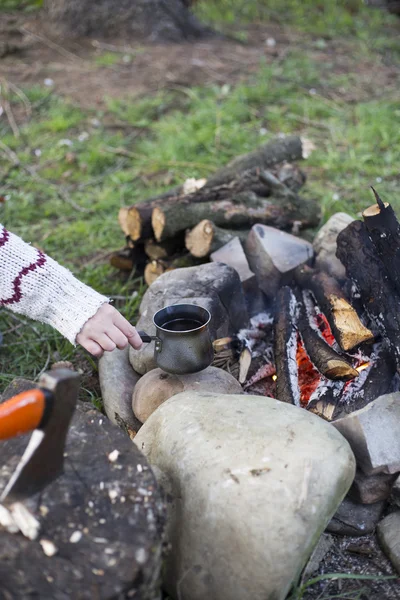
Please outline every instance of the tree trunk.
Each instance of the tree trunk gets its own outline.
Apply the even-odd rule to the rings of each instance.
[[[185,40],[190,40],[212,35],[212,31],[201,23],[189,12],[187,0],[45,0],[44,5],[49,19],[55,26],[57,30],[69,36],[98,36],[129,35],[138,39],[146,39],[153,42],[164,41],[179,42]]]

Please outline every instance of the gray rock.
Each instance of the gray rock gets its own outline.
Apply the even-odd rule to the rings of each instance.
[[[357,464],[366,475],[381,473],[393,474],[400,471],[400,392],[382,395],[365,407],[333,422],[333,424],[349,442],[357,459]]]
[[[132,408],[132,396],[134,388],[140,377],[134,370],[129,361],[129,350],[127,348],[123,350],[116,349],[112,352],[105,352],[99,361],[99,377],[103,403],[105,412],[109,419],[115,424],[119,426],[128,432],[137,432],[141,424],[135,417]]]
[[[298,266],[307,262],[314,256],[313,247],[309,242],[272,227],[259,224],[255,224],[252,228],[246,241],[245,250],[250,268],[255,274],[260,288],[268,297],[273,298],[289,273]]]
[[[377,530],[379,541],[385,553],[399,574],[400,574],[400,512],[398,511],[387,515],[379,524]]]
[[[155,328],[152,321],[153,314],[165,306],[170,305],[184,303],[199,305],[209,310],[212,316],[210,327],[211,336],[215,339],[230,335],[247,326],[248,318],[244,295],[238,274],[232,267],[219,263],[209,263],[199,266],[172,270],[162,275],[147,289],[140,306],[140,317],[136,325],[139,330],[144,330],[151,335],[155,335]],[[142,375],[155,368],[156,364],[154,360],[154,343],[145,345],[140,351],[130,350],[129,357],[131,364],[136,372]]]
[[[315,266],[324,271],[339,279],[344,279],[346,275],[344,266],[336,256],[336,242],[338,234],[350,224],[354,219],[349,215],[345,213],[335,213],[321,228],[314,239],[313,246],[316,257]]]
[[[236,394],[243,394],[243,389],[239,382],[228,372],[216,367],[211,366],[199,373],[182,375],[174,375],[166,373],[158,368],[151,371],[143,376],[138,383],[135,388],[132,401],[132,407],[135,415],[140,422],[144,423],[149,417],[160,405],[171,397],[184,391],[194,391]]]
[[[304,581],[308,579],[317,572],[320,564],[326,555],[332,547],[334,543],[334,538],[330,535],[325,533],[321,535],[318,543],[314,549],[306,566],[302,574],[302,580]]]
[[[266,397],[223,395],[190,392],[178,394],[161,405],[148,419],[134,440],[147,457],[159,481],[165,488],[168,500],[169,521],[168,534],[171,550],[165,565],[165,585],[172,597],[184,600],[244,600],[284,599],[291,585],[304,566],[326,525],[352,482],[355,468],[354,457],[347,443],[331,425],[308,412]]]
[[[250,269],[242,244],[239,238],[235,237],[226,244],[210,255],[210,257],[213,262],[219,262],[230,266],[236,270],[240,278],[241,282],[245,290],[249,286],[253,285],[253,280],[255,280],[255,275]]]
[[[97,411],[82,412],[80,404],[74,415],[68,436],[65,458],[64,473],[43,491],[24,503],[40,523],[40,534],[34,541],[1,529],[0,534],[0,597],[17,599],[36,598],[43,600],[85,600],[133,597],[142,600],[155,600],[160,597],[160,572],[162,559],[165,510],[154,476],[146,460],[123,432]],[[1,442],[2,462],[0,473],[0,487],[3,489],[28,442],[26,436]],[[54,544],[56,553],[50,557],[45,555],[41,544],[44,540]]]
[[[392,488],[392,498],[395,504],[400,507],[400,476],[399,474],[396,478]]]
[[[368,476],[363,474],[361,470],[357,469],[356,476],[348,494],[351,500],[358,503],[365,504],[372,504],[389,498],[395,477],[396,476],[383,473]]]
[[[373,532],[382,514],[385,504],[384,502],[379,502],[374,504],[364,505],[352,502],[349,498],[345,498],[330,522],[327,527],[326,531],[339,535],[356,536],[362,536]]]

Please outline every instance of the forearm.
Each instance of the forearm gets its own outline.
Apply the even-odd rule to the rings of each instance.
[[[108,299],[76,279],[71,272],[40,251],[10,232],[0,225],[0,305],[36,320],[51,325],[72,343],[75,344],[76,337],[84,325]]]

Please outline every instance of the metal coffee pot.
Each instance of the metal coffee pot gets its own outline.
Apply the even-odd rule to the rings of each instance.
[[[209,327],[211,316],[208,310],[199,306],[188,304],[178,304],[165,307],[154,314],[153,319],[157,334],[153,337],[142,331],[138,332],[143,342],[148,343],[155,340],[154,358],[158,367],[171,374],[188,374],[202,371],[212,363],[214,356],[212,341],[210,336]]]

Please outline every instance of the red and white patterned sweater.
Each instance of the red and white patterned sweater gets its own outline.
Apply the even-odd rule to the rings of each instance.
[[[26,243],[22,239],[8,231],[0,223],[0,305],[38,321],[49,324],[56,329],[74,345],[76,337],[88,319],[94,315],[102,304],[107,303],[109,299],[95,291],[75,278],[71,272],[36,248]]]

